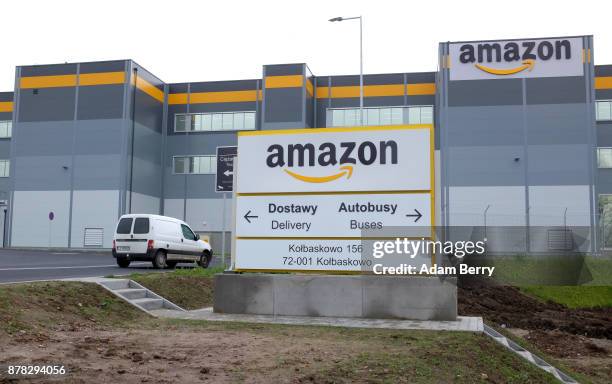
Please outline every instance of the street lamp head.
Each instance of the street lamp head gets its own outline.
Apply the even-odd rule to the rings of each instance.
[[[343,21],[343,18],[341,17],[337,17],[329,19],[329,22],[338,22]]]

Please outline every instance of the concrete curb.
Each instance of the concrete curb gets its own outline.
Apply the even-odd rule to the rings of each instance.
[[[26,251],[50,252],[75,253],[110,253],[112,248],[60,248],[38,247],[4,247],[3,250]]]
[[[317,317],[301,316],[262,315],[215,313],[212,307],[188,311],[177,311],[162,309],[152,311],[159,317],[190,320],[199,320],[229,322],[258,323],[292,325],[322,326],[357,328],[415,330],[454,331],[461,331],[478,333],[483,332],[483,322],[481,317],[467,317],[459,316],[456,321],[414,320],[392,319],[383,319],[340,317],[323,316]]]

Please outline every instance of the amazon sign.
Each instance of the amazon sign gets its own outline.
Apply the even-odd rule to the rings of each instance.
[[[431,126],[417,126],[308,129],[240,132],[238,139],[239,150],[237,184],[239,193],[262,193],[348,191],[395,191],[430,190],[431,184],[432,149]]]
[[[510,78],[559,77],[570,76],[583,76],[583,51],[582,38],[567,38],[513,40],[449,43],[450,71],[450,80],[470,80]]]
[[[435,223],[433,165],[434,167],[433,125],[409,125],[403,126],[336,128],[259,131],[238,132],[238,156],[234,164],[236,183],[233,229],[235,244],[232,248],[232,266],[235,271],[360,271],[368,264],[362,264],[363,239],[384,228],[400,228],[398,235],[405,236],[405,227],[412,227],[423,239],[432,236],[431,226]],[[426,256],[422,263],[431,263],[431,258]],[[406,263],[414,262],[407,258]]]

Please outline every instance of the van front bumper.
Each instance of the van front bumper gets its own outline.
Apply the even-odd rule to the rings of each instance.
[[[124,252],[119,253],[113,248],[112,253],[113,257],[123,259],[130,261],[153,261],[155,255],[154,250],[149,250],[145,253],[127,253],[129,252],[123,253]]]

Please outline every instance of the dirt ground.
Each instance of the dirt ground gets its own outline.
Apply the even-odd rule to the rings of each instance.
[[[532,330],[560,330],[570,334],[582,335],[597,338],[612,339],[612,308],[576,309],[569,309],[562,305],[550,302],[545,303],[525,295],[517,288],[510,286],[496,286],[475,282],[461,284],[458,296],[459,312],[465,315],[479,315],[501,326]]]
[[[440,333],[330,329],[311,327],[268,327],[253,325],[234,326],[206,325],[198,327],[163,325],[152,328],[122,330],[81,327],[49,332],[46,336],[21,333],[10,337],[7,344],[0,345],[0,366],[22,362],[30,364],[64,364],[68,370],[67,376],[52,379],[45,377],[44,382],[148,383],[199,382],[224,383],[246,382],[251,383],[308,383],[447,382],[472,383],[475,377],[490,382],[547,383],[553,380],[520,359],[507,353],[485,336],[466,333]],[[10,379],[0,373],[0,383],[27,382],[41,382],[40,379]]]
[[[540,351],[559,360],[576,371],[587,375],[596,382],[606,383],[612,375],[612,308],[569,309],[562,305],[550,302],[545,303],[522,293],[517,287],[492,285],[479,280],[462,280],[459,285],[458,298],[459,314],[481,316],[489,323],[500,328],[506,328],[513,334],[521,337]]]
[[[55,379],[62,382],[91,382],[92,378],[98,377],[101,382],[143,383],[197,382],[209,380],[216,382],[230,382],[232,378],[229,371],[223,370],[220,361],[252,357],[254,350],[261,346],[261,342],[254,338],[237,338],[233,335],[224,335],[220,341],[218,335],[202,334],[191,332],[175,332],[170,336],[148,330],[120,332],[80,329],[73,332],[54,332],[45,340],[39,340],[33,349],[31,338],[16,337],[7,346],[0,361],[1,365],[26,361],[30,364],[48,364],[52,361],[65,365],[68,371],[67,376]]]
[[[92,284],[72,283],[39,283],[0,288],[0,383],[31,382],[105,383],[238,382],[261,383],[388,383],[405,382],[440,383],[472,383],[476,381],[499,383],[540,383],[553,382],[552,378],[518,357],[507,352],[485,336],[466,333],[344,329],[338,328],[164,321],[152,319]],[[608,383],[612,373],[612,365],[609,310],[570,310],[554,304],[543,304],[511,287],[483,286],[461,282],[459,292],[460,314],[483,315],[488,322],[518,335],[541,351],[589,378],[585,382]],[[67,376],[51,378],[19,379],[6,377],[6,365],[19,364],[63,364],[69,369]]]

